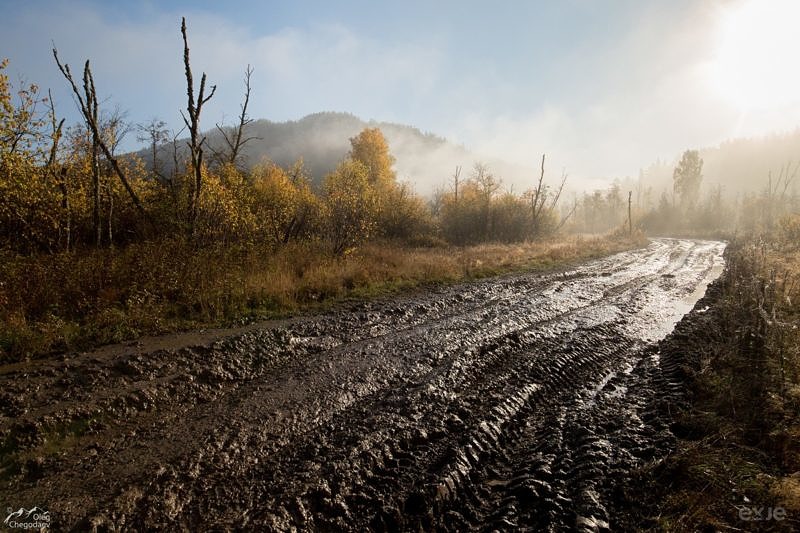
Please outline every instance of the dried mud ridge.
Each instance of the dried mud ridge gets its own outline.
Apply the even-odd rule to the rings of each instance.
[[[613,507],[628,471],[664,454],[671,444],[668,409],[681,398],[681,349],[661,350],[658,345],[721,270],[723,243],[664,239],[638,250],[591,262],[569,271],[545,275],[526,274],[456,286],[425,294],[393,299],[247,333],[205,346],[137,355],[81,355],[61,361],[0,368],[1,507],[47,508],[57,530],[234,529],[285,530],[576,529],[590,531],[618,528]]]

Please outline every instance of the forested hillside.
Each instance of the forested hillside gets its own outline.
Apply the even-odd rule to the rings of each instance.
[[[531,167],[523,167],[477,153],[434,134],[423,132],[413,126],[362,119],[349,113],[337,112],[319,112],[294,121],[276,122],[265,119],[253,120],[247,124],[247,143],[241,148],[240,164],[249,169],[268,160],[286,168],[301,158],[312,181],[319,183],[347,154],[350,148],[348,140],[366,128],[379,128],[389,144],[396,159],[394,167],[399,180],[407,182],[421,195],[430,196],[447,182],[457,165],[469,165],[479,161],[492,168],[494,173],[503,177],[506,188],[514,186],[518,191],[530,187],[535,165],[539,155],[532,153]],[[157,164],[166,170],[173,169],[174,149],[177,145],[179,160],[186,156],[187,148],[184,138],[179,135],[179,140],[170,139],[170,132],[163,131],[159,136],[167,142],[160,143],[156,151]],[[208,147],[212,157],[224,154],[228,149],[224,136],[235,134],[236,126],[221,124],[206,131]],[[138,154],[147,164],[153,166],[153,149],[142,149]]]

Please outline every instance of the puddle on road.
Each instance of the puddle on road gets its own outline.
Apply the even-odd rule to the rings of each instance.
[[[712,264],[701,273],[699,278],[694,283],[693,289],[682,294],[675,292],[680,291],[680,287],[651,286],[645,290],[649,293],[648,302],[630,321],[628,330],[635,337],[648,342],[654,342],[663,338],[673,330],[675,325],[683,316],[691,311],[697,302],[704,296],[709,285],[721,275],[724,269],[724,260],[721,253],[725,245],[721,243],[703,243],[713,248],[720,247],[711,256]],[[681,284],[682,278],[680,271],[661,278]],[[686,274],[690,275],[697,270],[689,266]]]
[[[724,263],[718,261],[709,271],[705,277],[692,293],[683,298],[680,302],[687,306],[687,310],[683,313],[689,312],[694,306],[696,302],[704,296],[708,286],[721,275],[724,269]]]

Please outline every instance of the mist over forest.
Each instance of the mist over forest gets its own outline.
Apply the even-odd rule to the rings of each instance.
[[[504,188],[519,191],[529,188],[538,176],[536,165],[541,156],[532,145],[530,165],[524,166],[510,163],[496,156],[487,156],[466,146],[453,143],[434,132],[424,132],[412,125],[364,120],[347,112],[318,112],[293,121],[277,122],[261,118],[248,125],[248,135],[253,139],[242,148],[242,161],[249,169],[268,160],[285,167],[302,158],[312,178],[318,182],[346,156],[350,148],[349,140],[365,128],[379,128],[383,133],[396,160],[394,167],[400,180],[409,182],[422,196],[431,197],[436,190],[446,185],[456,166],[470,166],[477,162],[485,164],[502,180]],[[770,175],[776,180],[784,166],[794,168],[800,161],[800,130],[747,138],[732,138],[716,146],[686,148],[697,149],[704,161],[702,191],[719,190],[729,199],[750,193],[757,193],[769,185]],[[570,177],[566,187],[569,195],[611,188],[616,183],[622,189],[635,191],[642,206],[653,206],[663,192],[672,193],[674,168],[681,154],[677,153],[659,160],[641,169],[638,176],[597,176],[591,179]],[[205,132],[212,152],[225,149],[222,136],[216,128]],[[172,146],[168,143],[160,147],[159,156],[168,166]],[[150,165],[153,157],[144,148],[139,153]],[[550,181],[557,181],[562,168],[550,171]],[[179,150],[186,150],[185,140],[179,140]],[[797,183],[792,183],[789,190],[793,193],[797,190]],[[232,126],[221,126],[231,132]]]
[[[242,147],[241,163],[248,168],[270,161],[282,167],[290,166],[301,158],[312,179],[320,183],[324,176],[334,170],[337,164],[346,157],[351,147],[349,140],[366,128],[378,128],[383,133],[396,160],[394,166],[398,179],[408,183],[420,194],[430,197],[449,180],[456,166],[471,165],[478,161],[487,164],[497,176],[501,176],[506,188],[512,187],[518,191],[530,187],[534,169],[512,164],[497,157],[483,156],[433,133],[426,133],[411,125],[364,120],[347,112],[318,112],[293,121],[277,122],[266,119],[253,120],[247,127],[247,134],[252,140]],[[208,145],[212,153],[224,151],[226,147],[221,132],[216,128],[206,132]],[[168,169],[173,145],[170,141],[159,148],[158,156]],[[146,148],[137,153],[152,165],[152,156]],[[180,139],[178,145],[181,153],[186,150],[185,139]],[[227,132],[234,130],[232,126],[221,126]]]
[[[761,137],[745,138],[733,138],[716,146],[706,147],[697,147],[704,162],[703,173],[703,188],[707,190],[720,187],[726,197],[758,192],[769,185],[770,176],[776,180],[782,169],[790,166],[792,174],[800,161],[800,129],[785,133],[775,133]],[[641,171],[639,178],[643,183],[657,191],[671,189],[673,184],[673,170],[679,154],[672,160],[658,160]],[[791,191],[797,191],[797,182],[790,186]]]
[[[285,168],[302,159],[313,182],[320,183],[350,151],[350,140],[365,128],[378,128],[382,132],[395,159],[393,167],[397,177],[425,199],[432,201],[449,191],[454,170],[460,167],[469,170],[476,164],[484,166],[498,182],[498,191],[523,192],[532,188],[541,173],[534,165],[540,156],[531,150],[531,166],[513,165],[497,157],[489,157],[432,133],[426,133],[411,125],[363,120],[353,114],[341,112],[320,112],[293,121],[276,122],[260,118],[246,126],[250,142],[243,147],[241,163],[249,169],[269,161]],[[703,215],[705,226],[711,224],[714,230],[734,231],[742,224],[753,225],[730,215],[739,211],[743,203],[752,204],[758,197],[777,193],[772,189],[779,187],[786,202],[797,203],[798,182],[794,179],[800,166],[800,128],[791,132],[748,138],[733,138],[718,145],[696,149],[703,162],[698,191],[699,198],[718,203],[718,210],[724,204],[729,215],[720,218],[721,212]],[[627,216],[625,205],[629,191],[637,223],[650,224],[650,230],[668,231],[676,221],[663,224],[654,221],[656,211],[665,209],[665,205],[675,206],[675,169],[681,157],[680,152],[671,158],[658,159],[639,171],[638,176],[598,176],[593,179],[569,177],[569,169],[548,169],[544,181],[551,187],[557,186],[563,177],[567,178],[562,195],[561,211],[572,218],[565,227],[574,231],[593,233],[611,230],[625,223]],[[207,141],[212,153],[224,152],[226,148],[221,129],[207,131]],[[168,143],[159,148],[158,157],[163,158],[172,151],[172,144]],[[153,156],[144,150],[138,153],[150,162]],[[232,134],[235,128],[222,126],[222,131]],[[668,219],[677,217],[661,212],[660,218]],[[186,151],[185,141],[179,141],[179,150]]]

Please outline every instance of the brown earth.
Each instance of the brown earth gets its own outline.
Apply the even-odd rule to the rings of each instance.
[[[352,306],[325,315],[250,326],[237,332],[215,331],[106,348],[95,352],[0,367],[0,506],[49,509],[54,530],[239,529],[277,530],[560,529],[599,530],[624,528],[614,511],[629,471],[663,455],[671,447],[670,406],[683,398],[680,351],[659,345],[685,313],[703,314],[705,303],[695,304],[722,270],[724,243],[660,238],[644,249],[626,252],[552,274],[519,274]]]

